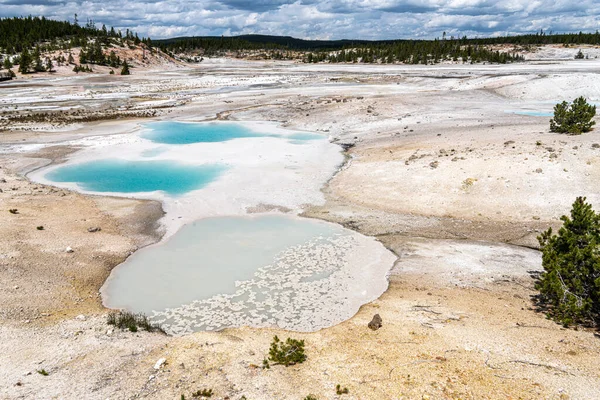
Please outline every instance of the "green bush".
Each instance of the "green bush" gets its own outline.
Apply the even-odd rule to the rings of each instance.
[[[267,359],[263,360],[263,368],[270,368],[269,360],[275,364],[279,364],[287,366],[293,365],[299,363],[303,363],[307,358],[304,351],[304,346],[305,344],[303,340],[297,340],[289,338],[283,343],[278,337],[274,336],[269,352],[268,361]]]
[[[585,132],[589,132],[596,123],[592,120],[596,114],[596,106],[589,105],[584,97],[579,97],[570,104],[565,101],[556,105],[554,108],[554,118],[550,120],[550,128],[551,132],[575,134],[581,134]]]
[[[578,197],[573,204],[570,217],[566,216],[561,217],[563,224],[557,235],[553,235],[551,228],[538,237],[542,252],[542,265],[544,270],[535,286],[540,292],[539,298],[541,303],[548,311],[548,315],[556,321],[566,326],[573,324],[597,324],[600,320],[600,214],[595,213],[590,204],[585,202],[586,197]]]
[[[107,322],[109,325],[113,325],[121,329],[127,329],[132,332],[136,332],[141,329],[151,332],[157,331],[163,333],[165,333],[160,325],[151,323],[145,315],[141,313],[137,314],[121,311],[114,313],[110,313],[107,318]]]

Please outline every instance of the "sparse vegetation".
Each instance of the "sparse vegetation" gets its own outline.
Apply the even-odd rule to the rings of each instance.
[[[44,226],[37,226],[37,228],[36,229],[40,231],[44,230]]]
[[[578,197],[573,204],[570,217],[566,216],[561,217],[563,225],[555,236],[551,228],[538,237],[543,255],[542,264],[544,270],[535,286],[540,292],[540,305],[546,309],[549,317],[566,326],[573,324],[599,324],[600,317],[600,215],[594,212],[590,204],[586,203],[586,197]]]
[[[202,389],[192,393],[192,397],[197,398],[208,398],[212,397],[213,393],[213,389]]]
[[[581,134],[590,131],[595,124],[592,120],[596,114],[596,106],[589,105],[584,97],[579,97],[571,103],[565,101],[556,105],[554,108],[554,118],[550,122],[550,128],[551,132],[574,134]]]
[[[46,376],[50,375],[49,374],[45,369],[39,369],[41,370],[37,370],[35,371],[41,375]]]
[[[584,59],[585,57],[584,52],[583,54],[582,50],[579,50],[577,54],[576,54],[574,58],[577,59]]]
[[[274,363],[274,366],[278,364],[288,366],[304,362],[307,358],[304,351],[305,342],[303,340],[299,340],[288,338],[284,343],[275,335],[270,347],[268,359],[263,359],[263,368],[270,369],[270,362]]]
[[[466,178],[462,183],[462,187],[465,191],[466,190],[470,188],[474,185],[474,183],[478,181],[478,179],[474,178]]]
[[[75,68],[74,66],[73,71],[77,73],[82,72],[93,72],[93,71],[89,66],[85,65],[75,65]]]
[[[314,395],[310,394],[303,399],[304,400],[317,400],[317,399]]]
[[[339,395],[348,394],[349,392],[348,388],[344,387],[340,387],[342,386],[339,384],[337,384],[336,387],[336,394]]]
[[[121,329],[126,329],[132,332],[136,332],[140,329],[150,332],[159,331],[157,332],[166,333],[159,324],[152,324],[145,315],[140,313],[136,314],[123,311],[114,313],[110,313],[107,318],[107,322],[109,325],[113,325]]]
[[[12,214],[18,214],[18,209],[9,209],[9,212]]]

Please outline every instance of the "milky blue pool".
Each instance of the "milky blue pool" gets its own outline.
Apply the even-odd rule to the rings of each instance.
[[[101,290],[104,305],[108,307],[146,313],[153,322],[160,323],[168,333],[179,335],[204,330],[219,330],[225,328],[244,326],[277,326],[287,330],[310,331],[334,325],[354,315],[361,305],[379,296],[387,287],[386,273],[396,258],[379,243],[364,239],[359,235],[340,226],[320,221],[280,215],[263,215],[248,217],[219,217],[203,219],[187,225],[163,243],[142,249],[112,271]]]
[[[62,166],[46,174],[46,178],[55,182],[62,182],[75,183],[82,189],[87,191],[131,193],[161,191],[171,195],[179,195],[193,190],[197,190],[202,188],[219,177],[226,167],[219,165],[191,165],[180,163],[176,161],[130,161],[115,159],[105,159],[91,162]]]
[[[267,215],[255,218],[237,217],[224,217],[203,219],[185,226],[165,243],[138,251],[113,273],[104,290],[106,304],[111,308],[124,308],[132,311],[150,314],[154,311],[181,306],[196,300],[205,300],[219,294],[236,294],[236,282],[252,280],[260,267],[265,267],[273,263],[277,255],[289,247],[302,245],[318,238],[330,237],[343,232],[341,227],[307,219],[300,219],[277,215]],[[265,295],[278,289],[274,287],[263,287],[261,291]]]

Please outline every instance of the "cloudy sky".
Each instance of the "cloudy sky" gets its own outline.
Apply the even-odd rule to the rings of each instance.
[[[0,17],[42,15],[48,18],[73,21],[73,14],[78,13],[80,23],[91,17],[95,22],[121,29],[130,28],[144,36],[155,38],[196,35],[232,35],[254,33],[291,36],[312,39],[367,39],[430,38],[439,37],[445,31],[448,36],[491,36],[535,32],[541,30],[559,32],[583,31],[592,32],[600,29],[600,0],[363,0],[170,0],[97,0],[81,1],[59,0],[0,0]]]

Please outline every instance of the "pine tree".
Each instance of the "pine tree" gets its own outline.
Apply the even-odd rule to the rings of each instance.
[[[54,72],[53,69],[53,64],[50,58],[48,56],[45,60],[45,70],[49,72]]]
[[[554,118],[550,122],[550,128],[551,132],[575,134],[581,134],[585,132],[589,132],[596,123],[592,120],[596,113],[596,106],[589,105],[584,97],[579,97],[570,104],[565,101],[556,105],[554,108]]]
[[[557,235],[553,235],[551,228],[538,237],[543,255],[542,264],[544,271],[535,287],[540,291],[540,299],[549,309],[549,315],[555,320],[566,325],[577,323],[600,322],[600,215],[595,213],[590,204],[586,203],[586,197],[578,197],[573,204],[570,217],[565,216],[561,218],[563,225]]]
[[[28,47],[24,47],[21,53],[18,71],[23,74],[27,74],[29,71],[32,60],[29,52],[27,48]]]
[[[12,64],[11,60],[9,56],[6,56],[4,60],[3,65],[4,68],[9,70],[10,69],[13,67],[13,62]]]
[[[130,75],[130,72],[129,67],[127,61],[124,61],[123,63],[123,67],[121,71],[121,75]]]
[[[44,66],[41,59],[41,52],[39,46],[36,46],[32,58],[33,56],[34,71],[36,72],[40,72],[45,71],[45,67]]]

